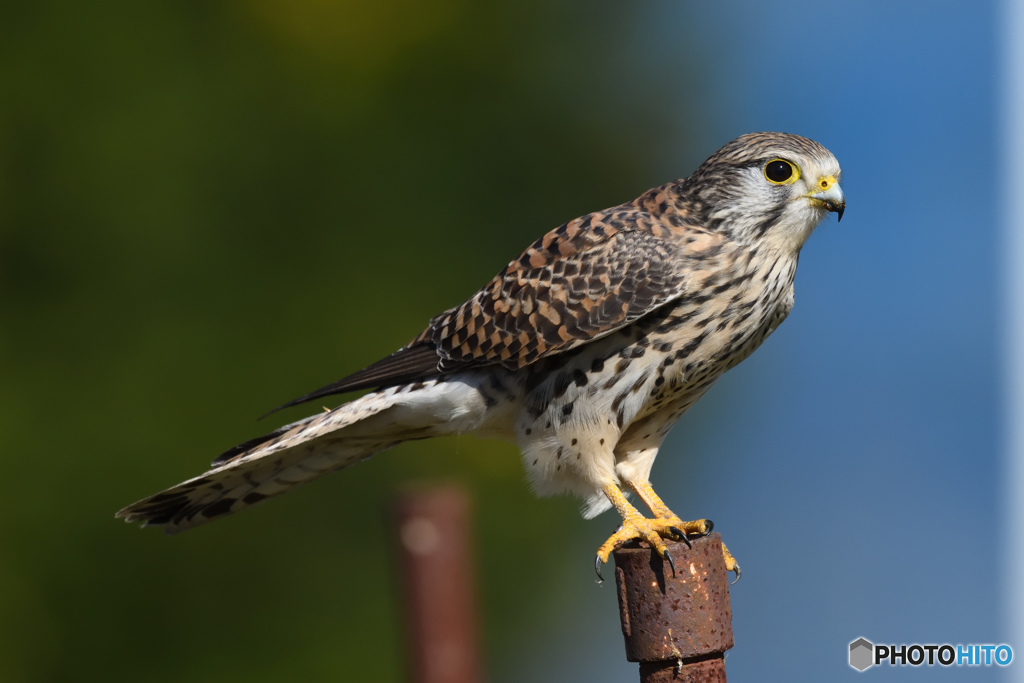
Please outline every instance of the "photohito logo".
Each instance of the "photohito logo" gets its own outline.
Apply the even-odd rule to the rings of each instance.
[[[849,644],[849,665],[859,671],[863,671],[874,665],[880,665],[885,661],[891,666],[901,665],[918,666],[922,664],[948,666],[990,666],[994,664],[1002,666],[1009,665],[1013,658],[1013,650],[1009,645],[978,644],[960,645],[944,644],[876,645],[863,638],[859,638]]]

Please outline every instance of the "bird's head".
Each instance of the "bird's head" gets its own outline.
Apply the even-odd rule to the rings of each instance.
[[[808,236],[828,212],[834,212],[840,220],[845,208],[845,198],[839,183],[841,172],[838,161],[826,148],[814,141],[792,134],[767,132],[744,135],[727,144],[706,161],[682,186],[683,210],[707,228],[727,232],[737,240],[768,242],[780,248],[799,250]]]

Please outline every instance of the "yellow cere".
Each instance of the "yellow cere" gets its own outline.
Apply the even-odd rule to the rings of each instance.
[[[817,183],[817,187],[818,191],[826,191],[834,185],[835,185],[837,181],[834,176],[830,175],[826,176],[822,176]]]

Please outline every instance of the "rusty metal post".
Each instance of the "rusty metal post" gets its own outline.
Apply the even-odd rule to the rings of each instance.
[[[395,508],[399,539],[399,556],[404,587],[405,607],[410,658],[409,669],[414,683],[480,683],[477,615],[468,518],[469,502],[464,490],[452,485],[409,491],[399,497]]]
[[[669,565],[645,545],[620,548],[613,553],[621,623],[626,645],[627,660],[640,663],[641,683],[725,683],[724,652],[733,646],[728,578],[719,534],[713,533],[706,537],[691,540],[692,549],[681,543],[667,543],[677,569],[674,576]]]

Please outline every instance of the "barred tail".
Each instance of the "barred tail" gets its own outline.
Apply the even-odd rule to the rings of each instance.
[[[145,526],[163,526],[167,534],[173,534],[240,510],[290,490],[323,475],[347,467],[401,442],[469,430],[483,417],[486,407],[470,383],[440,379],[376,391],[330,411],[306,418],[229,450],[213,462],[213,470],[122,509],[115,515],[131,523],[140,522]]]

